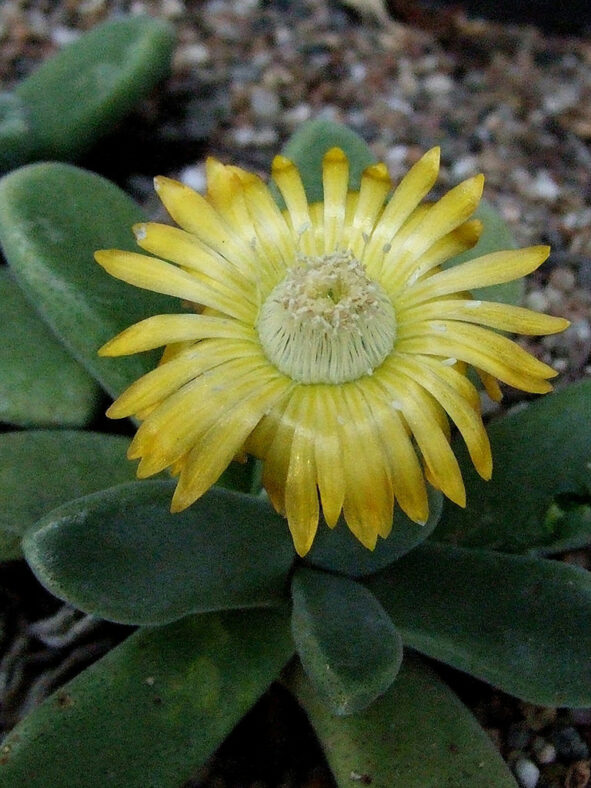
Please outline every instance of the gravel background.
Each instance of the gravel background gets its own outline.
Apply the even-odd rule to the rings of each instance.
[[[475,173],[485,172],[485,196],[503,214],[520,244],[551,243],[551,260],[528,281],[527,305],[571,319],[572,327],[561,335],[527,343],[527,347],[560,370],[559,386],[591,373],[591,43],[577,32],[575,5],[561,4],[557,22],[545,6],[544,31],[534,26],[503,24],[467,16],[462,6],[431,7],[404,0],[392,3],[388,16],[379,3],[357,0],[348,3],[280,0],[112,2],[97,0],[54,2],[5,0],[0,7],[0,74],[7,89],[58,48],[112,14],[146,12],[169,20],[176,27],[179,41],[170,79],[81,163],[115,180],[155,213],[152,178],[157,172],[179,177],[199,189],[204,185],[204,158],[211,154],[266,174],[273,155],[305,119],[322,117],[344,122],[364,137],[397,180],[431,145],[442,145],[442,166],[438,192]],[[591,711],[537,710],[453,673],[451,680],[518,772],[523,785],[584,787],[590,784]],[[332,784],[303,718],[276,687],[196,784],[211,786],[324,786]],[[23,709],[123,635],[125,629],[106,627],[98,633],[83,628],[54,652],[55,666],[40,634],[29,623],[54,611],[53,603],[33,586],[25,568],[13,565],[0,581],[0,597],[13,613],[14,627],[0,670],[6,677],[20,658],[22,664],[0,721],[9,728]],[[580,552],[564,558],[589,567],[587,552]],[[71,630],[67,618],[52,626]],[[47,663],[56,674],[49,681]]]

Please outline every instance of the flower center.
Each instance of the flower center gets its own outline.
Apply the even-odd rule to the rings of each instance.
[[[395,313],[390,300],[379,284],[368,278],[362,265],[349,251],[339,251],[318,257],[299,256],[284,278],[271,292],[262,305],[257,322],[257,328],[262,347],[267,357],[281,372],[301,383],[344,383],[372,373],[392,350],[396,333]]]

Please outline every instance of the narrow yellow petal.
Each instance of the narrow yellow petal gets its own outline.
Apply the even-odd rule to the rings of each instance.
[[[285,202],[293,230],[298,240],[298,247],[303,254],[310,255],[317,253],[308,203],[304,187],[297,167],[288,159],[279,155],[274,158],[272,165],[272,176]]]
[[[465,491],[458,463],[450,446],[448,438],[435,418],[433,418],[429,401],[432,399],[420,386],[405,377],[388,370],[383,372],[379,379],[391,399],[391,406],[396,410],[400,410],[409,425],[426,464],[429,469],[435,484],[449,499],[461,506],[465,506]]]
[[[294,263],[296,247],[293,235],[285,219],[272,196],[266,184],[258,177],[253,174],[247,173],[242,181],[248,208],[258,235],[259,242],[264,246],[269,262],[277,273]]]
[[[195,314],[163,314],[151,317],[134,324],[103,345],[98,352],[102,356],[118,356],[141,352],[172,343],[201,340],[211,338],[256,339],[254,331],[242,323],[232,320]]]
[[[473,344],[469,344],[464,341],[458,341],[442,335],[430,336],[418,336],[402,339],[397,343],[397,347],[401,353],[430,355],[444,357],[454,357],[465,362],[518,389],[532,393],[546,393],[552,390],[552,386],[544,379],[552,376],[548,373],[541,377],[523,373],[516,368],[512,352],[507,356],[502,357],[486,352],[486,346],[479,346],[477,342]],[[552,369],[552,375],[556,374]]]
[[[394,242],[384,264],[384,285],[389,289],[398,289],[408,280],[412,281],[427,269],[422,257],[428,253],[432,246],[441,242],[444,238],[463,224],[474,213],[482,195],[484,180],[483,176],[476,176],[463,182],[448,192],[437,202],[431,206],[412,234],[401,247]],[[439,256],[441,250],[437,250],[434,259]]]
[[[546,246],[537,246],[522,249],[494,252],[435,274],[424,281],[420,281],[410,287],[400,297],[398,301],[399,306],[410,307],[425,301],[450,294],[511,281],[526,275],[537,269],[548,256],[550,249]]]
[[[252,274],[254,270],[252,250],[249,244],[250,239],[247,234],[245,239],[229,225],[207,199],[182,183],[159,175],[154,181],[155,188],[168,213],[181,228],[193,234],[208,246],[241,268],[242,272]]]
[[[440,377],[433,368],[421,363],[420,358],[398,357],[397,368],[400,374],[408,376],[416,383],[421,386],[438,401],[458,428],[465,442],[474,466],[483,479],[490,479],[492,472],[492,458],[489,441],[480,414],[444,377]]]
[[[171,511],[176,512],[186,508],[205,493],[216,481],[242,447],[247,437],[267,410],[284,394],[290,383],[281,376],[256,388],[247,396],[239,400],[234,407],[223,413],[210,429],[201,436],[188,455],[172,500]]]
[[[348,526],[358,539],[369,549],[374,550],[378,535],[386,537],[392,528],[394,499],[389,464],[385,456],[381,438],[370,411],[367,407],[362,392],[362,387],[355,384],[348,384],[335,391],[335,410],[342,419],[341,430],[343,453],[343,466],[345,474],[345,498],[343,504],[343,513]]]
[[[364,380],[363,390],[367,403],[373,413],[385,451],[390,460],[391,474],[394,495],[400,507],[412,521],[422,524],[426,523],[429,513],[429,507],[423,471],[408,433],[398,413],[385,400],[383,391],[373,379]]]
[[[480,398],[479,393],[475,386],[471,383],[466,374],[465,364],[453,358],[443,359],[435,358],[428,356],[415,356],[420,364],[433,371],[440,378],[453,387],[468,404],[475,410],[480,410]],[[403,358],[414,358],[401,353],[396,354]]]
[[[339,427],[331,393],[331,386],[323,384],[311,387],[314,391],[315,395],[312,399],[316,429],[315,448],[315,458],[318,486],[322,504],[323,517],[330,528],[335,526],[341,513],[345,494],[345,480]]]
[[[499,385],[497,379],[483,370],[475,368],[481,382],[488,396],[495,402],[501,402],[503,395]]]
[[[225,165],[213,157],[207,157],[206,162],[207,200],[218,213],[234,230],[238,230],[245,238],[254,234],[248,210],[244,198],[240,177],[233,167]]]
[[[138,253],[119,250],[100,250],[95,253],[95,259],[109,274],[123,281],[141,288],[172,296],[211,307],[221,312],[246,321],[253,320],[254,315],[253,311],[254,307],[245,300],[241,300],[238,290],[232,299],[226,294],[218,292],[211,285],[165,261]]]
[[[150,222],[133,225],[133,229],[138,245],[147,252],[175,263],[203,277],[208,281],[213,280],[227,290],[228,284],[234,288],[240,287],[245,297],[254,302],[256,292],[252,278],[248,278],[237,266],[207,246],[194,235],[174,226]]]
[[[356,204],[354,214],[349,222],[346,221],[346,227],[350,227],[350,232],[346,241],[353,254],[360,260],[363,252],[363,248],[368,241],[377,219],[384,206],[385,199],[391,187],[391,181],[385,164],[379,163],[368,167],[363,171],[358,198]]]
[[[319,517],[319,504],[316,483],[316,471],[314,454],[315,426],[310,395],[308,388],[303,386],[299,400],[299,408],[295,416],[297,423],[293,434],[285,490],[285,509],[296,552],[301,556],[305,556],[311,547],[317,530]]]
[[[343,235],[346,201],[349,179],[349,165],[348,158],[340,148],[332,148],[324,155],[322,165],[324,202],[324,253],[329,254],[335,251],[339,246]]]
[[[436,147],[426,153],[409,171],[400,182],[386,206],[368,242],[363,259],[368,261],[383,255],[384,246],[388,245],[407,219],[412,213],[432,187],[436,180],[439,170],[440,149]]]
[[[151,476],[169,466],[181,456],[190,451],[204,433],[220,418],[220,414],[233,409],[236,404],[278,377],[264,362],[253,363],[249,360],[237,358],[222,365],[192,381],[167,399],[151,413],[138,430],[132,444],[134,455],[144,457],[138,469],[138,477]]]
[[[478,242],[482,231],[482,223],[478,220],[468,220],[438,240],[429,248],[412,264],[408,279],[404,281],[404,273],[398,271],[398,261],[395,254],[391,250],[385,257],[384,265],[380,279],[382,286],[390,292],[393,296],[397,295],[400,289],[413,283],[431,272],[440,265],[471,248]]]
[[[201,342],[196,347],[192,347],[184,351],[171,360],[159,366],[140,378],[121,394],[108,410],[107,415],[111,418],[122,418],[133,415],[166,398],[190,380],[228,360],[237,357],[260,358],[261,350],[255,343],[213,339]]]
[[[443,299],[419,305],[404,311],[404,323],[433,319],[449,319],[478,324],[499,330],[518,334],[545,335],[561,332],[569,326],[569,321],[562,318],[535,312],[525,308],[508,304],[468,299]]]
[[[489,329],[473,324],[447,320],[431,320],[400,326],[397,341],[397,348],[402,351],[401,343],[407,338],[418,337],[430,337],[435,344],[440,338],[447,339],[456,346],[463,344],[467,347],[477,349],[482,349],[485,354],[496,357],[507,367],[529,376],[545,379],[554,377],[558,374],[553,368],[537,359],[511,340]],[[442,355],[435,351],[430,355]],[[456,356],[455,352],[449,355]]]

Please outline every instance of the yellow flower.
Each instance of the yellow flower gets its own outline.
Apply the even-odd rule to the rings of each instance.
[[[478,392],[466,375],[468,364],[476,368],[491,396],[500,397],[497,379],[527,392],[546,393],[556,372],[497,331],[547,335],[565,329],[567,321],[514,306],[472,299],[469,290],[517,279],[536,269],[549,255],[546,246],[492,253],[443,271],[440,264],[476,244],[482,226],[470,218],[482,196],[483,176],[468,179],[431,205],[422,202],[439,174],[439,150],[432,149],[413,167],[388,199],[391,183],[383,163],[365,169],[359,192],[348,192],[349,166],[344,152],[334,147],[323,158],[323,202],[309,205],[296,165],[277,155],[271,173],[287,207],[281,211],[265,183],[252,173],[210,159],[207,164],[207,194],[203,197],[181,183],[160,176],[155,180],[156,190],[177,227],[148,222],[134,227],[137,243],[152,256],[117,250],[98,251],[95,258],[109,273],[125,282],[200,305],[192,313],[155,315],[129,328],[102,347],[100,354],[114,357],[166,345],[161,364],[127,389],[107,411],[111,418],[134,416],[143,421],[130,447],[129,458],[141,458],[137,476],[144,478],[168,467],[179,477],[171,509],[185,509],[214,484],[231,460],[249,453],[263,460],[263,483],[275,508],[287,517],[297,553],[304,556],[312,545],[321,512],[331,528],[342,514],[354,535],[369,549],[392,530],[394,499],[412,520],[423,524],[429,515],[425,478],[455,503],[465,506],[465,492],[458,464],[450,445],[450,420],[458,427],[479,475],[488,480],[492,470],[490,447],[480,414]]]

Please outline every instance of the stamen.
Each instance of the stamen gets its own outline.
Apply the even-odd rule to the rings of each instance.
[[[379,284],[368,278],[362,265],[349,251],[339,251],[317,257],[299,256],[284,278],[267,297],[260,310],[257,327],[262,347],[269,360],[283,373],[300,383],[342,383],[372,374],[392,350],[396,332],[395,314],[390,300]]]

